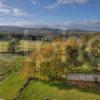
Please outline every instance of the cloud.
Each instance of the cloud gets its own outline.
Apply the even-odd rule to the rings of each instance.
[[[18,8],[14,8],[16,9],[13,9],[13,13],[12,14],[16,16],[27,16],[27,13]]]
[[[41,4],[40,3],[38,0],[37,0],[31,0],[32,4],[36,6]]]
[[[58,0],[57,3],[62,4],[70,4],[74,3],[83,4],[87,2],[89,0]]]
[[[80,29],[85,30],[96,31],[100,31],[100,20],[98,19],[85,20],[79,21],[67,21],[63,23],[64,22],[60,23],[56,23],[50,22],[52,23],[48,22],[49,23],[42,21],[34,21],[36,20],[31,21],[25,20],[27,21],[18,21],[12,22],[14,21],[8,21],[10,20],[6,21],[6,22],[1,19],[0,20],[0,25],[8,25],[23,26],[35,28],[53,28],[66,29],[64,30],[71,29]]]
[[[51,9],[55,8],[60,5],[72,4],[76,3],[77,4],[84,4],[88,2],[90,0],[56,0],[56,2],[46,7],[46,8]]]
[[[7,5],[5,3],[6,0],[0,0],[0,15],[6,15],[19,16],[27,16],[27,13],[18,8],[14,8]]]
[[[18,26],[22,25],[21,26],[27,25],[25,26],[42,26],[40,27],[45,26],[53,28],[69,29],[78,29],[76,28],[83,29],[92,29],[90,30],[94,29],[93,30],[95,29],[96,31],[97,27],[100,31],[100,19],[94,19],[86,20],[72,21],[57,22],[54,22],[50,21],[52,22],[48,21],[49,22],[42,20],[29,20],[31,21],[27,20],[23,20],[19,21],[21,20],[11,19],[13,20],[8,20],[8,21],[10,24],[13,23],[13,25],[20,25]],[[2,18],[4,17],[0,17],[0,24],[2,25],[4,22],[6,25],[7,21],[6,19],[6,21]]]
[[[0,0],[0,9],[3,8],[9,9],[10,7],[9,6],[5,4],[5,0]]]
[[[88,20],[76,21],[72,21],[63,23],[57,24],[52,25],[52,27],[64,29],[78,29],[89,30],[93,30],[98,31],[99,30],[100,32],[100,20],[94,19],[92,20]]]
[[[40,21],[32,21],[34,22],[30,21],[17,22],[16,25],[27,26],[37,28],[53,28],[66,29],[66,30],[69,29],[77,29],[88,30],[92,31],[90,30],[96,31],[100,31],[100,20],[96,19],[91,19],[93,20],[89,20],[75,21],[67,21],[63,23],[64,22],[60,23],[55,23],[51,22],[50,24],[50,22],[46,23],[48,22],[45,23],[44,21],[38,22]]]
[[[5,0],[0,0],[0,15],[7,14],[11,13],[10,12],[10,8],[5,4],[4,5]]]
[[[10,10],[9,9],[1,8],[0,11],[0,15],[7,14],[11,13],[10,12]]]
[[[6,7],[5,6],[2,2],[1,0],[0,1],[0,8]]]
[[[33,5],[36,5],[36,1],[32,1]]]

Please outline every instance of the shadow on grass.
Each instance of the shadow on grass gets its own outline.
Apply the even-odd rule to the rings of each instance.
[[[70,83],[65,82],[67,83],[63,82],[57,81],[46,81],[42,80],[39,82],[43,82],[41,83],[48,85],[52,87],[57,87],[58,89],[65,90],[77,89],[78,90],[81,92],[88,93],[92,93],[98,95],[100,95],[100,89],[98,91],[97,88],[86,87],[82,88],[78,85],[77,85]],[[97,86],[100,88],[100,84]]]
[[[21,56],[25,56],[29,55],[32,51],[21,51],[13,53],[9,52],[0,52],[0,54],[11,54]]]

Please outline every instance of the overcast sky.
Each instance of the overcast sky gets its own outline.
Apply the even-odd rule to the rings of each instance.
[[[67,29],[77,28],[89,30],[99,30],[100,32],[100,0],[0,0],[0,25],[14,25],[23,26],[40,27],[51,27]]]

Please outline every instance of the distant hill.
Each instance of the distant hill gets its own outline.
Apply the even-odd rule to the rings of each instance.
[[[62,30],[58,29],[44,28],[29,28],[25,27],[11,26],[0,26],[0,39],[4,38],[8,39],[6,38],[10,35],[8,34],[11,33],[12,37],[17,37],[22,39],[22,38],[26,37],[26,35],[30,38],[34,39],[32,40],[39,38],[40,39],[45,38],[46,40],[50,40],[57,36],[57,35],[61,35]],[[27,33],[29,34],[26,34]]]
[[[68,29],[70,30],[66,30],[66,32],[90,32],[90,31],[78,29]]]
[[[22,33],[26,31],[32,32],[33,33],[37,33],[35,32],[40,33],[47,33],[45,32],[50,33],[54,33],[52,34],[57,33],[59,33],[63,31],[60,29],[46,28],[32,28],[26,27],[12,26],[0,26],[0,32],[11,32]],[[78,29],[68,29],[70,30],[66,30],[65,29],[66,33],[71,33],[80,32],[78,33],[84,32],[85,33],[90,32],[90,31]]]
[[[8,39],[7,38],[9,34],[10,33],[11,33],[13,37],[17,37],[22,39],[25,35],[28,35],[28,37],[35,39],[38,37],[40,39],[44,38],[48,40],[52,40],[54,37],[59,36],[66,37],[67,38],[69,36],[75,36],[80,37],[80,35],[85,34],[95,33],[91,31],[92,32],[89,31],[78,29],[62,30],[60,29],[46,28],[33,28],[25,27],[11,26],[0,26],[0,39],[4,38]],[[24,32],[28,33],[29,34],[24,34]]]
[[[34,34],[35,33],[39,34],[40,32],[40,34],[44,33],[47,34],[45,33],[50,33],[53,34],[51,33],[57,34],[55,33],[60,33],[62,31],[60,29],[56,29],[46,28],[29,28],[25,27],[11,26],[0,26],[0,32],[6,32],[19,33],[23,33],[27,31],[28,32]]]

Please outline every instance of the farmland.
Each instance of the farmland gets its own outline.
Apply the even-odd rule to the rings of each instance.
[[[20,50],[18,51],[23,51],[27,50],[31,51],[36,48],[39,47],[37,48],[41,47],[42,44],[45,45],[48,43],[41,41],[37,41],[25,40],[21,40],[20,43]],[[0,52],[9,52],[7,50],[9,43],[9,41],[0,41]]]

